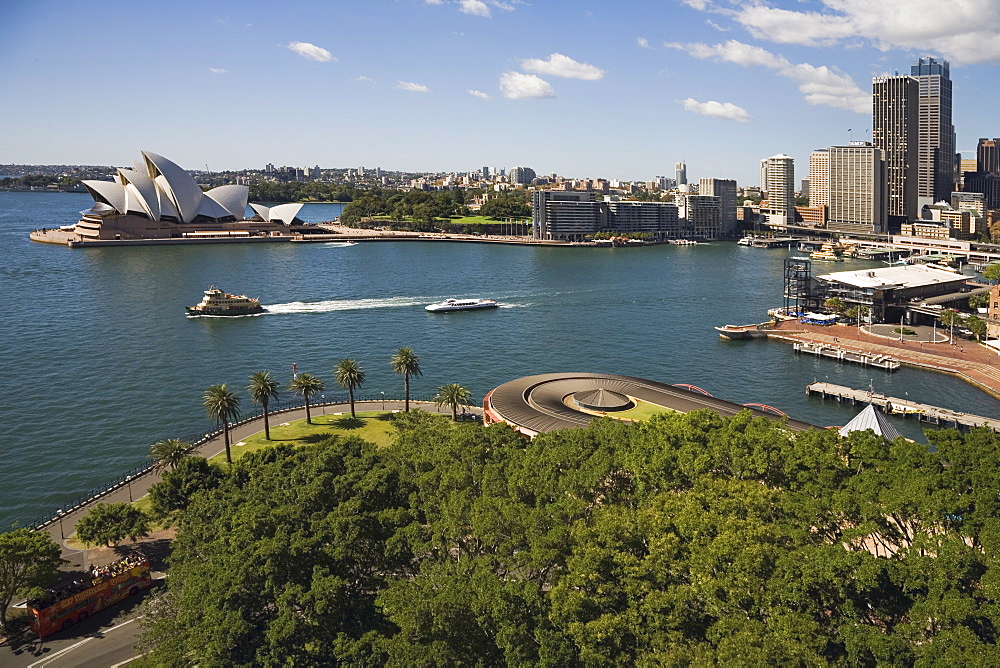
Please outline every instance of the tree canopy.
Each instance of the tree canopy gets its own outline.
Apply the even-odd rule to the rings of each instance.
[[[659,415],[642,424],[598,418],[588,428],[543,434],[528,442],[504,425],[451,424],[444,416],[400,412],[395,444],[381,450],[354,438],[333,438],[308,448],[279,447],[250,453],[227,470],[219,487],[194,493],[180,521],[166,597],[144,623],[153,663],[217,665],[328,664],[404,665],[861,664],[997,664],[1000,621],[996,566],[1000,553],[1000,436],[983,429],[964,434],[949,430],[929,433],[933,448],[899,439],[890,444],[869,431],[842,438],[833,430],[790,433],[779,423],[744,412],[729,420],[709,411]]]
[[[62,561],[60,548],[47,533],[30,531],[27,527],[0,533],[0,632],[6,633],[9,629],[7,610],[16,595],[27,598],[41,595],[41,588],[49,585],[55,578]]]
[[[114,545],[126,538],[135,541],[149,534],[149,517],[131,503],[121,503],[98,503],[76,524],[76,535],[82,542],[92,545]]]

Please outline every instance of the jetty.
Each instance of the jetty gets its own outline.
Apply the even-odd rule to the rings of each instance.
[[[911,401],[903,398],[891,397],[868,390],[855,389],[825,382],[813,382],[806,387],[806,395],[835,400],[839,403],[848,403],[852,405],[870,403],[882,408],[886,413],[898,415],[942,427],[950,427],[967,430],[973,427],[983,426],[1000,433],[1000,420],[966,413]]]
[[[899,360],[883,354],[874,354],[847,349],[822,343],[794,342],[794,352],[810,354],[862,365],[880,368],[889,371],[894,371],[900,368],[901,364]]]

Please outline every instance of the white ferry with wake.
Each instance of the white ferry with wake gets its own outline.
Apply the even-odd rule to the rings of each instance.
[[[229,294],[214,286],[204,291],[202,301],[193,306],[186,307],[187,315],[192,316],[236,316],[257,314],[265,311],[258,298],[253,298],[242,295]]]

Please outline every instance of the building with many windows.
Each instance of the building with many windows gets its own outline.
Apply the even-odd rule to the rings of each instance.
[[[682,235],[678,206],[672,203],[662,202],[627,201],[612,201],[607,203],[610,229],[624,233],[653,233],[657,238],[672,237],[678,237]]]
[[[886,233],[885,169],[882,150],[868,143],[858,141],[846,146],[834,146],[827,151],[828,161],[828,208],[827,229],[850,233]]]
[[[762,160],[762,180],[766,180],[767,200],[767,207],[762,207],[762,213],[766,214],[767,224],[773,227],[784,227],[790,224],[794,224],[794,210],[795,206],[794,195],[795,182],[794,173],[794,161],[789,155],[779,154]]]
[[[735,236],[737,232],[737,220],[736,216],[737,198],[737,186],[736,181],[731,179],[700,178],[698,194],[719,197],[721,209],[721,225],[720,236],[726,238]]]
[[[706,239],[715,239],[722,237],[722,203],[720,197],[706,195],[683,193],[678,193],[676,197],[681,223],[682,236]]]
[[[980,173],[988,173],[1000,175],[1000,138],[989,139],[987,138],[980,138],[978,142],[976,164],[976,170]]]
[[[810,155],[809,162],[809,207],[829,206],[829,151],[825,148],[814,150]]]
[[[952,122],[952,85],[949,62],[928,57],[919,59],[911,68],[911,77],[918,82],[918,184],[917,188],[918,206],[947,200],[954,186],[955,174],[955,131]]]
[[[914,219],[917,215],[919,122],[919,82],[910,76],[884,76],[873,78],[873,118],[872,143],[882,150],[886,168],[887,214],[898,223]]]

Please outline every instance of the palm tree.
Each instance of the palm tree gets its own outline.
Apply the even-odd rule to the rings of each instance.
[[[390,363],[394,372],[404,376],[404,382],[405,411],[409,411],[410,385],[410,376],[421,376],[421,370],[419,364],[419,358],[410,347],[401,347],[392,357]]]
[[[437,394],[433,400],[438,406],[447,405],[451,407],[453,421],[457,421],[457,407],[460,405],[464,406],[471,405],[470,399],[471,395],[470,391],[464,387],[455,383],[438,387]]]
[[[356,418],[355,409],[354,390],[362,385],[365,379],[365,373],[355,359],[347,358],[343,358],[334,369],[334,376],[337,383],[349,391],[352,418]]]
[[[227,463],[232,463],[229,432],[229,421],[239,415],[239,406],[240,400],[226,384],[217,384],[209,387],[203,395],[203,404],[210,418],[222,423],[223,427]]]
[[[190,451],[194,446],[190,443],[177,438],[170,438],[161,440],[153,444],[150,450],[150,456],[154,461],[154,471],[161,471],[169,466],[171,470],[175,469],[182,459],[188,456]]]
[[[956,324],[961,324],[964,318],[957,312],[949,309],[945,309],[939,314],[938,319],[944,326],[949,327],[951,331],[950,334],[951,342],[954,343],[954,328]]]
[[[296,394],[303,396],[307,415],[307,424],[311,424],[310,405],[310,400],[313,395],[325,389],[325,383],[319,378],[309,373],[304,372],[297,375],[290,383],[289,389]]]
[[[274,380],[269,371],[259,371],[251,375],[247,389],[253,403],[262,407],[265,430],[265,439],[270,441],[269,426],[268,405],[271,398],[278,400],[278,382]]]

